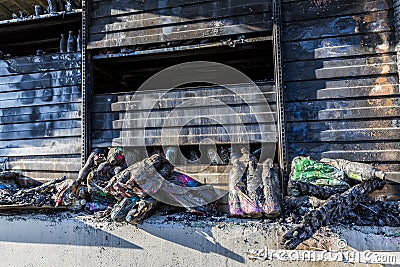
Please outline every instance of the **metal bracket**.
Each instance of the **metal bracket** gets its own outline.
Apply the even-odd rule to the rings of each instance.
[[[90,136],[90,112],[89,108],[90,102],[90,98],[92,86],[92,60],[90,55],[86,50],[87,45],[89,29],[90,9],[90,1],[82,1],[82,71],[82,97],[81,114],[82,118],[81,135],[82,142],[81,151],[81,166],[83,167],[88,156],[90,152],[90,147],[91,143]]]
[[[393,6],[394,24],[395,38],[396,44],[395,48],[397,59],[397,63],[398,79],[400,79],[400,1],[393,1]]]
[[[281,0],[272,0],[273,14],[273,39],[275,78],[276,95],[277,109],[277,117],[278,139],[278,160],[280,169],[280,173],[282,181],[281,183],[282,187],[282,192],[286,193],[286,176],[288,168],[287,156],[286,137],[286,132],[284,102],[283,72],[282,69],[282,54],[281,31]]]

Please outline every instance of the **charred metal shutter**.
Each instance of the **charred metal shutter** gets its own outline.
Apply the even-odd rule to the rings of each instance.
[[[63,176],[75,177],[80,168],[81,126],[81,88],[80,84],[81,76],[81,55],[77,53],[69,54],[49,54],[38,56],[17,57],[0,61],[0,157],[9,157],[8,168],[18,171],[24,176],[43,180]]]
[[[112,145],[114,141],[121,139],[123,123],[131,123],[123,117],[131,98],[142,83],[152,75],[165,68],[181,63],[198,60],[219,62],[237,68],[248,75],[257,73],[259,84],[272,109],[271,116],[276,110],[275,99],[273,54],[272,45],[272,1],[253,0],[249,1],[211,1],[203,0],[181,1],[174,0],[162,1],[102,1],[92,0],[89,15],[88,50],[93,56],[94,73],[93,96],[90,106],[91,118],[91,147],[103,147]],[[154,137],[149,139],[149,145],[159,146],[163,121],[168,112],[181,102],[191,97],[213,97],[223,99],[247,120],[246,128],[254,142],[265,142],[258,126],[248,113],[248,106],[239,104],[238,96],[228,95],[219,88],[208,85],[195,88],[180,88],[164,96],[169,100],[162,103],[159,108],[152,109],[155,124],[145,132]],[[178,146],[198,145],[202,139],[209,137],[218,143],[229,143],[228,134],[241,134],[237,125],[228,125],[225,129],[209,120],[198,121],[184,129],[182,133],[187,138],[171,145]],[[143,132],[143,128],[130,129],[132,146],[142,146],[143,139],[135,143],[135,136]],[[155,88],[149,94],[163,93],[163,88]],[[215,106],[215,117],[220,117],[219,110]],[[276,133],[270,136],[275,146]],[[235,45],[238,40],[243,40],[241,44]],[[213,109],[206,106],[198,109]],[[143,110],[143,115],[149,111]]]
[[[400,131],[400,103],[395,49],[392,2],[384,0],[342,1],[337,0],[289,1],[282,2],[283,16],[283,65],[285,88],[285,102],[288,146],[291,160],[295,155],[308,155],[317,159],[324,157],[339,158],[370,163],[387,172],[389,184],[380,195],[399,195],[400,188],[394,184],[400,182],[400,145],[399,141]]]
[[[232,0],[215,1],[201,0],[182,1],[176,0],[141,1],[121,0],[117,1],[109,0],[91,0],[90,24],[88,44],[88,49],[108,48],[179,41],[206,38],[271,31],[272,27],[271,1],[253,0],[248,1]]]
[[[236,125],[234,120],[229,124],[229,116],[240,114],[242,120],[251,139],[256,142],[270,142],[272,143],[276,141],[276,134],[271,132],[268,140],[263,139],[254,114],[250,111],[248,106],[244,105],[239,97],[227,95],[225,90],[218,87],[205,87],[201,88],[184,88],[177,90],[167,92],[160,102],[159,106],[153,108],[148,118],[142,116],[147,114],[147,109],[139,110],[132,115],[133,119],[126,119],[126,112],[133,112],[125,107],[130,104],[137,104],[130,100],[133,94],[131,93],[94,95],[92,105],[92,145],[95,147],[104,147],[111,146],[113,142],[121,143],[121,136],[124,126],[130,123],[140,126],[138,128],[130,129],[131,139],[131,143],[125,145],[134,146],[143,146],[144,142],[143,137],[143,132],[146,131],[146,137],[149,146],[171,145],[173,146],[186,145],[197,145],[205,138],[210,138],[214,140],[218,143],[229,143],[232,134],[237,134],[239,140],[241,134],[246,135],[238,131],[240,125]],[[179,143],[161,143],[161,131],[165,122],[167,115],[181,103],[191,98],[196,98],[201,99],[205,97],[211,99],[219,99],[228,105],[237,113],[233,114],[224,114],[220,112],[224,111],[223,106],[203,106],[182,108],[183,112],[191,112],[190,109],[196,108],[199,115],[199,119],[191,123],[189,127],[182,127],[182,137]],[[277,110],[274,102],[275,94],[273,83],[259,83],[258,85],[269,103],[273,113]],[[141,92],[139,97],[152,99],[154,92]],[[205,109],[210,110],[213,115],[202,119],[201,117]],[[228,125],[219,125],[216,122],[221,120],[226,121]],[[161,89],[156,92],[162,95],[164,90]],[[177,127],[180,125],[179,118],[177,118]],[[247,104],[257,105],[256,99],[255,102]],[[243,94],[247,93],[243,85]],[[240,91],[241,87],[237,85]],[[265,121],[266,124],[271,122]]]

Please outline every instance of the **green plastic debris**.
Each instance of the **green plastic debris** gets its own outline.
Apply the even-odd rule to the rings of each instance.
[[[322,158],[321,162],[328,164],[343,171],[347,176],[347,177],[357,181],[361,182],[377,178],[381,179],[385,179],[385,172],[375,169],[372,165],[363,163],[356,162],[352,162],[344,159],[336,159]]]
[[[348,183],[344,181],[345,179],[345,173],[337,168],[336,168],[325,163],[321,163],[311,159],[308,157],[298,156],[293,159],[292,164],[291,179],[295,181],[300,181],[316,185],[325,186],[343,186],[350,187]]]

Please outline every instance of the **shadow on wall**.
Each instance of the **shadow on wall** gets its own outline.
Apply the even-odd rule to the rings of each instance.
[[[123,225],[113,226],[108,223],[100,222],[99,223],[87,222],[81,218],[75,218],[69,215],[61,214],[62,215],[51,216],[39,214],[0,216],[0,242],[4,242],[23,243],[77,246],[88,247],[86,246],[121,248],[142,250],[146,248],[152,251],[154,246],[158,246],[168,254],[169,242],[173,243],[171,251],[180,246],[198,251],[202,253],[215,253],[241,263],[245,261],[243,257],[227,249],[215,241],[211,232],[211,227],[186,227],[183,225],[158,222],[146,222],[138,227],[131,225]],[[162,238],[161,242],[158,238]]]
[[[221,255],[225,257],[241,263],[245,263],[245,259],[240,255],[224,247],[220,244],[216,242],[211,231],[212,228],[208,226],[202,227],[198,227],[190,226],[185,229],[184,225],[175,224],[171,225],[171,224],[162,223],[154,224],[146,223],[138,227],[148,233],[152,235],[163,239],[171,242],[175,244],[181,245],[187,248],[193,249],[202,253],[213,253]]]
[[[0,217],[0,241],[3,242],[29,243],[42,244],[67,245],[76,246],[88,246],[111,247],[121,248],[142,249],[142,248],[107,231],[91,226],[84,222],[76,219],[69,218],[67,219],[56,216],[52,218],[46,215],[30,215],[17,216],[19,215],[3,216]]]

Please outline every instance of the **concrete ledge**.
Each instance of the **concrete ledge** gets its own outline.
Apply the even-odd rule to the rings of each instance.
[[[138,227],[123,223],[96,222],[87,216],[65,213],[49,215],[42,214],[0,215],[0,254],[1,266],[110,266],[264,266],[305,266],[305,262],[263,261],[252,261],[248,259],[247,253],[249,249],[261,249],[265,247],[272,249],[279,249],[281,237],[286,227],[277,223],[266,224],[256,220],[241,220],[227,218],[223,221],[187,221],[175,222],[164,216],[154,216]],[[339,227],[334,229],[318,232],[315,239],[311,239],[311,247],[322,245],[321,240],[325,240],[323,246],[327,246],[331,249],[335,238],[345,239],[350,247],[358,250],[389,251],[400,251],[400,228],[385,228],[359,227],[347,228]],[[309,262],[306,266],[346,266],[344,262]],[[327,236],[326,231],[331,231],[339,235],[334,238]],[[315,244],[315,240],[319,240],[320,244]]]

